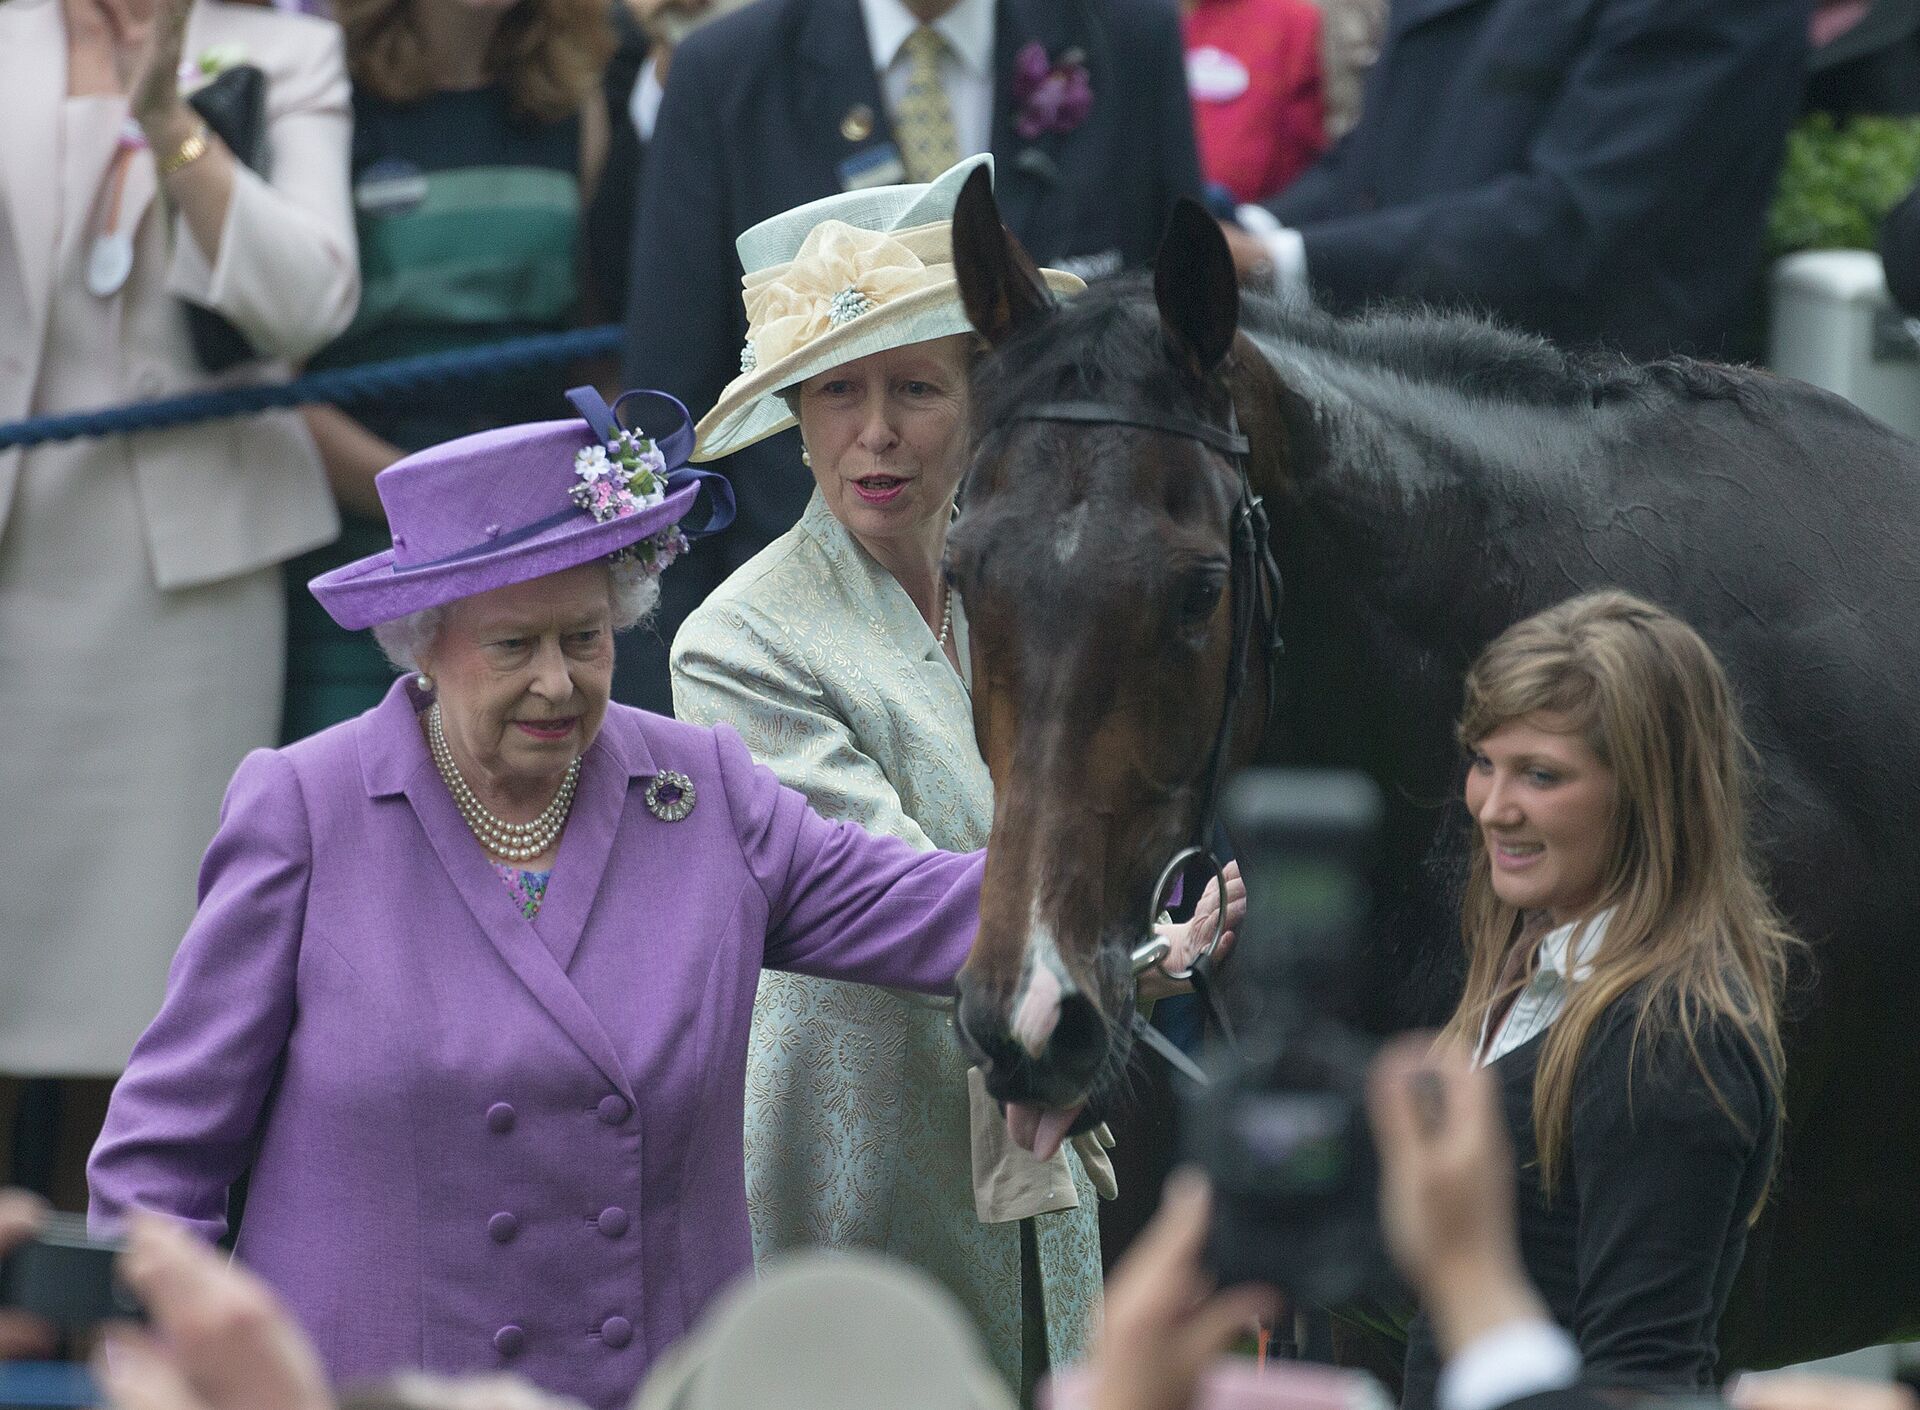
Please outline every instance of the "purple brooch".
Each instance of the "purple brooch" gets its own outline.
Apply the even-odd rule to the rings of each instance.
[[[650,812],[663,821],[672,823],[682,820],[693,811],[696,800],[695,788],[689,776],[676,771],[667,770],[661,772],[650,782],[645,791],[645,803]]]
[[[607,444],[587,446],[577,452],[574,467],[578,481],[568,492],[573,503],[602,523],[631,516],[664,501],[667,491],[665,458],[651,439],[622,429]],[[675,524],[612,555],[615,561],[635,560],[649,573],[663,570],[689,546],[686,538]]]
[[[1055,61],[1038,40],[1021,47],[1015,56],[1012,89],[1016,104],[1014,127],[1021,140],[1033,141],[1048,133],[1066,134],[1081,125],[1090,111],[1093,99],[1089,75],[1081,50],[1068,49]]]

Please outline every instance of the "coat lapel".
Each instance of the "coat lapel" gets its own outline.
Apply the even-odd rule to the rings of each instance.
[[[644,742],[637,733],[624,741],[604,725],[587,755],[545,899],[532,924],[562,969],[569,969],[591,915],[627,806],[642,806],[632,792],[635,777],[651,778],[657,771]]]
[[[1012,89],[1015,56],[1026,45],[1038,39],[1054,57],[1065,47],[1055,33],[1049,9],[1033,0],[1000,0],[996,8],[993,110],[991,128],[995,196],[1003,221],[1035,258],[1043,260],[1052,254],[1050,231],[1038,228],[1048,197],[1060,184],[1062,169],[1050,147],[1055,139],[1046,135],[1032,143],[1020,137],[1014,127],[1016,107]]]
[[[842,581],[856,586],[876,618],[884,640],[896,644],[909,661],[945,663],[937,639],[915,607],[908,593],[884,567],[861,547],[816,490],[802,516],[802,527],[816,540],[832,572]]]
[[[1040,0],[998,0],[995,31],[995,84],[992,130],[996,198],[1005,222],[1035,259],[1043,263],[1076,253],[1066,248],[1063,235],[1073,204],[1065,173],[1081,169],[1097,169],[1100,161],[1086,147],[1100,125],[1097,120],[1100,103],[1118,101],[1119,78],[1103,60],[1100,40],[1078,23],[1085,10]],[[1051,61],[1058,63],[1069,51],[1078,50],[1091,73],[1094,113],[1068,133],[1047,133],[1029,142],[1015,131],[1017,106],[1012,87],[1016,56],[1024,46],[1040,42]]]
[[[871,48],[858,0],[814,0],[808,8],[798,47],[799,64],[796,85],[802,128],[818,151],[830,154],[835,189],[845,189],[844,164],[860,152],[894,143],[891,121],[871,59]],[[866,109],[872,127],[863,135],[847,122],[859,107]]]
[[[16,193],[5,205],[12,226],[29,326],[23,345],[38,350],[44,332],[55,265],[60,173],[59,118],[67,84],[66,43],[57,0],[5,0],[0,5],[0,94],[5,100],[9,123],[0,147],[0,190]],[[23,199],[24,193],[36,193],[35,199]]]
[[[610,1038],[543,939],[529,927],[458,812],[429,755],[416,718],[418,699],[404,680],[396,684],[375,715],[362,748],[363,773],[371,794],[402,793],[409,801],[432,850],[472,916],[510,969],[570,1038],[629,1102],[636,1102],[630,1082]],[[606,822],[605,798],[624,795],[626,777],[607,778],[619,772],[612,755],[596,741],[583,768],[576,808],[585,794],[597,800],[589,812],[597,825]],[[598,857],[603,871],[618,817],[601,838],[590,834],[570,851],[570,839],[562,839],[561,859]],[[600,876],[596,870],[582,909],[582,925]]]

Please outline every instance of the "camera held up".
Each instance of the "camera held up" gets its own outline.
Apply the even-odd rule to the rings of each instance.
[[[1186,1158],[1206,1168],[1215,1190],[1215,1210],[1206,1253],[1210,1267],[1224,1283],[1252,1280],[1274,1284],[1303,1304],[1345,1303],[1386,1282],[1389,1269],[1377,1225],[1377,1163],[1365,1112],[1365,1078],[1374,1043],[1351,1025],[1350,975],[1370,914],[1368,875],[1381,806],[1376,786],[1357,773],[1298,770],[1253,770],[1238,776],[1224,798],[1224,821],[1238,848],[1250,905],[1232,973],[1230,1009],[1237,1041],[1215,1045],[1205,1066],[1211,1080],[1182,1101],[1182,1143]]]

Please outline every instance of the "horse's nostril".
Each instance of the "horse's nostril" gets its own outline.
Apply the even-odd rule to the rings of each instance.
[[[1076,1066],[1090,1057],[1096,1059],[1104,1050],[1107,1037],[1107,1027],[1095,1003],[1084,995],[1076,994],[1065,999],[1061,1005],[1059,1019],[1052,1036],[1051,1053],[1056,1061],[1068,1066]]]

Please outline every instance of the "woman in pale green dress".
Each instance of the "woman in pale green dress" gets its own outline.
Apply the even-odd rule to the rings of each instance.
[[[965,453],[968,372],[977,347],[954,283],[949,222],[960,185],[982,156],[928,184],[845,193],[766,221],[739,237],[750,329],[740,375],[701,424],[695,459],[712,460],[799,422],[817,489],[799,524],[735,573],[682,627],[671,651],[675,712],[684,720],[733,724],[754,754],[824,814],[933,848],[967,851],[986,845],[993,809],[992,782],[973,735],[965,616],[938,573]],[[858,985],[767,973],[759,991],[749,1058],[746,1157],[756,1258],[812,1246],[879,1248],[924,1268],[956,1294],[977,1322],[1008,1385],[1025,1395],[1043,1371],[1081,1358],[1099,1298],[1102,1271],[1094,1192],[1112,1195],[1112,1170],[1095,1132],[1053,1151],[1020,1148],[957,1043],[949,1003]],[[1181,948],[1184,955],[1206,938],[1217,907],[1210,896]],[[1073,275],[1044,271],[1056,293],[1080,289]]]

